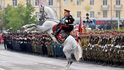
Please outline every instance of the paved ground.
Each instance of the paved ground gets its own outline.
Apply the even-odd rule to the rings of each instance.
[[[38,56],[26,54],[14,52],[10,51],[4,50],[3,45],[0,45],[0,70],[64,70],[64,68],[66,64],[66,60],[57,59],[53,58],[50,58]],[[124,70],[124,68],[120,68],[116,67],[105,66],[93,64],[83,63],[84,62],[80,63],[76,63],[76,62],[71,66],[71,70]]]

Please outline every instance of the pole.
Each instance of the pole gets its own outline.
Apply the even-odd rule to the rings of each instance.
[[[112,0],[111,1],[111,26],[112,24],[112,14],[113,16],[112,9]]]
[[[120,25],[121,21],[120,23],[121,17],[120,13],[119,15],[118,22],[118,30],[120,30]]]
[[[118,19],[118,30],[120,30],[120,16]]]
[[[60,18],[61,20],[61,0],[59,0],[59,8]]]

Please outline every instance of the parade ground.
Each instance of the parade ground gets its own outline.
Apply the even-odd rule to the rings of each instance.
[[[0,70],[124,70],[124,11],[124,0],[0,0]]]
[[[65,64],[66,66],[66,61],[65,59],[53,58],[44,57],[36,55],[30,54],[20,53],[12,51],[5,50],[3,46],[4,45],[0,45],[0,70],[64,70]],[[74,62],[74,64],[72,64],[71,69],[72,70],[124,70],[124,68],[120,67],[107,66],[90,63],[84,62],[77,63],[79,62]]]

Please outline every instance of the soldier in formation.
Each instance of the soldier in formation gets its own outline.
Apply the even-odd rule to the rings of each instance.
[[[54,56],[56,56],[56,53],[59,57],[59,51],[55,51],[58,50],[60,50],[62,53],[62,49],[61,45],[57,45],[57,44],[53,42],[49,35],[46,33],[10,33],[5,35],[4,33],[4,45],[5,49],[17,51],[29,53],[33,53],[46,56],[51,56],[49,57]],[[60,55],[64,55],[62,54],[60,53]],[[56,48],[57,47],[59,48]]]
[[[116,64],[124,64],[124,33],[120,33],[112,32],[113,33],[109,32],[111,33],[106,33],[98,34],[94,33],[96,34],[90,34],[87,36],[84,37],[88,37],[87,40],[85,38],[81,38],[81,39],[85,39],[84,41],[90,40],[89,41],[88,46],[82,46],[83,50],[83,59],[87,61],[92,61],[98,63],[109,64],[113,64],[111,65]],[[83,43],[84,45],[84,42]]]
[[[97,63],[110,64],[116,64],[121,65],[119,64],[124,64],[124,33],[120,32],[102,32],[100,33],[84,33],[80,36],[81,40],[82,49],[83,53],[83,60]],[[44,33],[10,33],[5,35],[4,36],[4,43],[5,49],[11,50],[24,52],[29,53],[33,53],[46,56],[55,57],[64,57],[63,50],[62,52],[63,46],[60,45],[52,41],[52,40],[48,34]]]

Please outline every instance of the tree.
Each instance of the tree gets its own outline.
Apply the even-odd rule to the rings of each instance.
[[[3,23],[3,10],[0,10],[0,28],[2,31]]]
[[[24,24],[29,24],[36,23],[36,18],[33,14],[35,10],[33,6],[31,4],[27,4],[25,8],[23,19],[24,20]]]
[[[5,7],[4,13],[5,11],[4,18],[4,22],[5,20],[4,24],[7,29],[12,28],[13,31],[15,31],[19,29],[24,25],[27,24],[36,23],[36,17],[33,15],[34,9],[35,8],[30,5],[25,6],[21,5],[19,5],[16,7],[10,6],[8,5],[6,9]]]
[[[0,10],[0,28],[3,23],[3,12],[4,11]]]

